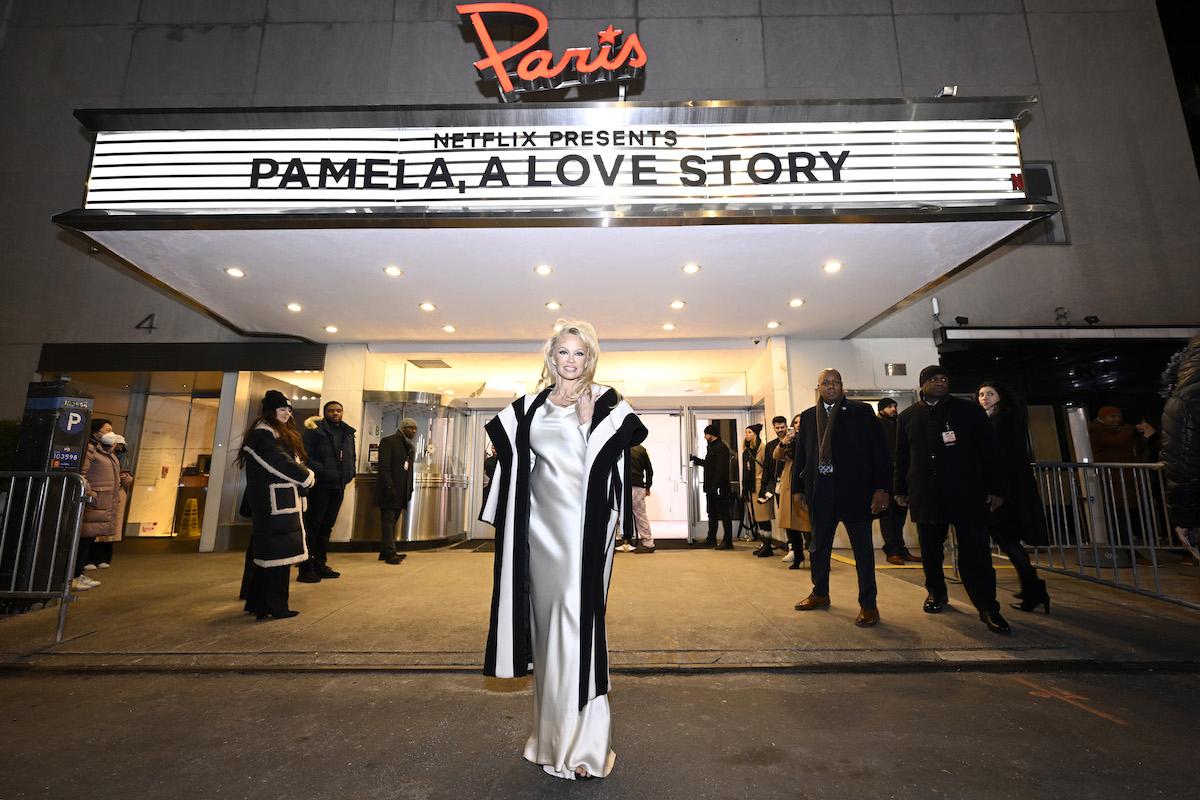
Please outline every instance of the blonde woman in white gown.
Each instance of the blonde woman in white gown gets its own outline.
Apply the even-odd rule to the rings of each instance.
[[[647,429],[614,389],[593,383],[599,351],[594,331],[586,322],[564,322],[544,346],[543,390],[520,398],[488,423],[487,430],[496,449],[497,466],[481,519],[496,527],[496,568],[485,672],[500,678],[534,674],[534,728],[525,746],[524,757],[557,777],[573,780],[608,776],[613,764],[605,609],[618,527],[632,528],[629,448],[645,439]]]

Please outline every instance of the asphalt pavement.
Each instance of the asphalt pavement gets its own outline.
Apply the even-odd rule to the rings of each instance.
[[[920,567],[877,564],[881,621],[875,628],[856,628],[855,580],[848,550],[835,555],[830,609],[798,613],[792,608],[811,588],[807,570],[789,570],[777,559],[757,559],[740,543],[733,552],[661,550],[653,555],[618,554],[608,606],[617,764],[610,778],[578,784],[551,778],[519,757],[532,712],[529,680],[498,681],[480,675],[491,581],[491,554],[451,548],[410,553],[400,566],[383,565],[372,552],[330,556],[342,578],[291,586],[296,618],[258,622],[240,611],[241,553],[122,554],[70,610],[64,642],[54,642],[55,608],[0,619],[0,753],[0,798],[236,797],[533,798],[562,796],[635,797],[1194,797],[1195,721],[1200,711],[1200,611],[1050,572],[1051,615],[1005,610],[1014,631],[1006,637],[989,632],[953,582],[950,605],[941,615],[924,614]],[[997,559],[1002,598],[1016,590],[1015,574]],[[1182,566],[1178,580],[1194,580]]]

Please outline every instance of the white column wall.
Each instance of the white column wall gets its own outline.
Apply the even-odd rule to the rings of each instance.
[[[938,352],[931,338],[895,338],[889,339],[816,340],[791,339],[787,343],[787,365],[794,397],[795,412],[802,411],[815,403],[816,377],[823,368],[835,368],[841,373],[845,390],[916,390],[919,371],[927,365],[938,363]],[[901,376],[887,376],[884,366],[888,363],[905,363],[908,374]]]
[[[327,347],[321,401],[322,408],[326,402],[335,401],[341,403],[344,410],[343,421],[358,431],[356,438],[357,472],[367,470],[367,459],[363,433],[364,414],[363,393],[367,386],[382,388],[386,367],[382,360],[370,354],[365,343],[331,344]],[[355,494],[350,485],[346,493],[344,501],[331,535],[331,541],[344,542],[351,539],[355,514]]]

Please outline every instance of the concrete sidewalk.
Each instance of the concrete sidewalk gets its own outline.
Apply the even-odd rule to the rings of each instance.
[[[848,552],[835,553],[830,609],[799,613],[792,607],[812,589],[808,569],[790,570],[777,558],[752,558],[751,544],[739,543],[733,552],[661,549],[653,555],[618,553],[610,595],[608,624],[611,660],[614,671],[776,668],[817,671],[945,670],[1200,669],[1200,611],[1068,577],[1046,573],[1052,614],[1028,614],[1006,608],[1018,581],[1006,562],[996,560],[1003,611],[1014,630],[1010,636],[993,635],[979,620],[960,585],[951,584],[951,605],[939,616],[922,613],[923,579],[920,566],[892,567],[876,556],[881,624],[868,630],[856,627],[855,579]],[[242,670],[480,670],[487,626],[493,555],[446,547],[411,553],[399,567],[381,564],[374,553],[337,553],[330,560],[343,577],[311,585],[292,582],[291,606],[302,613],[293,619],[258,622],[244,613],[237,598],[243,561],[241,553],[144,555],[118,552],[112,569],[90,573],[104,584],[86,593],[70,608],[64,642],[55,644],[56,608],[0,619],[0,669],[45,671]]]

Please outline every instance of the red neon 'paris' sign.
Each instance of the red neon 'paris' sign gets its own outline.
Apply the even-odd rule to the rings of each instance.
[[[540,91],[597,83],[632,80],[643,76],[647,57],[636,33],[623,40],[623,31],[612,26],[598,33],[600,47],[598,55],[593,59],[590,47],[568,48],[556,62],[553,51],[531,48],[545,36],[549,26],[547,16],[538,9],[523,4],[503,2],[486,2],[458,5],[457,10],[464,21],[472,24],[486,57],[474,63],[481,76],[498,84],[502,101],[516,100],[518,93]],[[503,50],[498,50],[482,15],[502,16],[509,23],[528,24],[531,19],[535,25],[534,32],[516,44]]]

